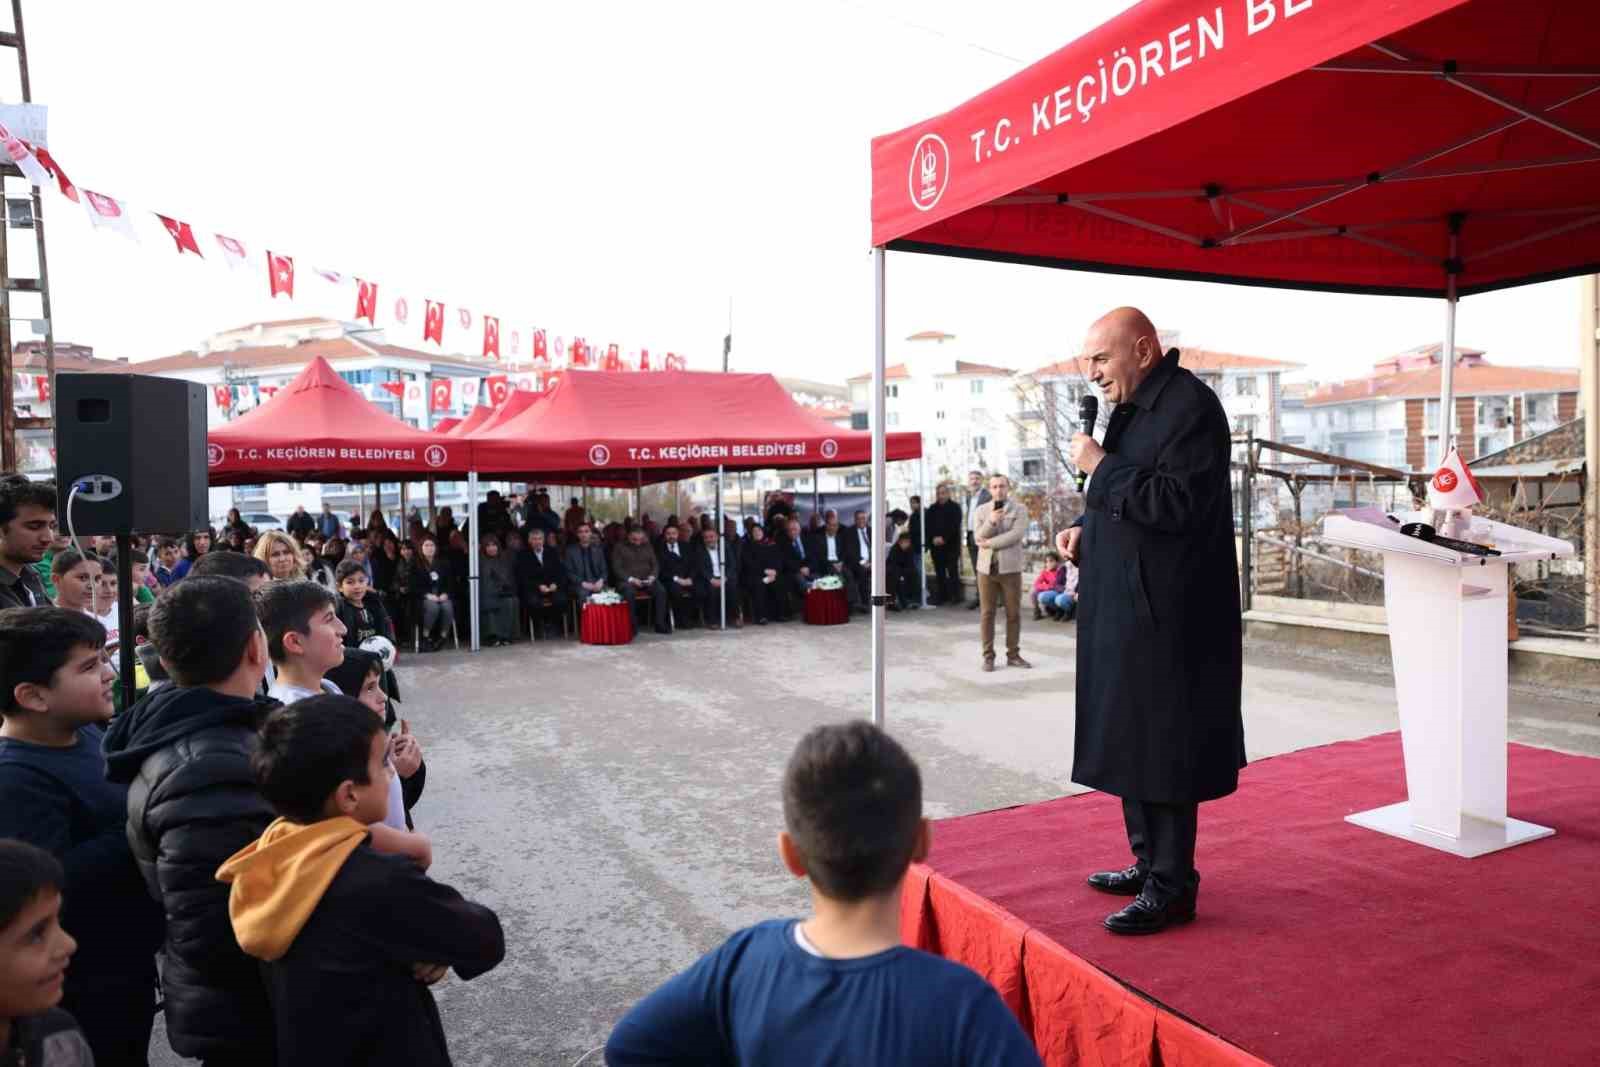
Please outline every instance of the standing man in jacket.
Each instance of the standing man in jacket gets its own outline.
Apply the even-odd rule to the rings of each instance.
[[[936,489],[936,500],[927,513],[927,549],[931,555],[935,574],[936,604],[958,604],[962,597],[959,570],[960,539],[962,514],[960,505],[952,499],[949,484],[941,483]]]
[[[1180,365],[1176,348],[1163,354],[1156,329],[1141,311],[1120,307],[1093,324],[1081,357],[1112,410],[1103,445],[1081,432],[1071,439],[1071,461],[1089,475],[1084,518],[1057,537],[1064,556],[1080,566],[1074,781],[1121,797],[1134,865],[1089,876],[1092,888],[1136,899],[1104,922],[1114,934],[1148,934],[1194,918],[1199,880],[1194,864],[1198,803],[1234,793],[1245,757],[1241,709],[1242,631],[1230,485],[1230,424],[1215,393]]]
[[[966,514],[966,544],[970,562],[975,576],[979,573],[978,568],[979,547],[976,540],[976,524],[978,508],[991,501],[991,491],[985,484],[983,473],[977,470],[971,470],[968,475],[968,500]],[[975,580],[974,598],[968,605],[969,610],[975,610],[981,605]]]
[[[1023,550],[1022,544],[1029,521],[1026,510],[1009,497],[1009,480],[1005,475],[996,473],[988,480],[987,492],[990,499],[976,508],[970,534],[978,548],[975,566],[981,611],[980,622],[984,672],[995,670],[994,623],[997,598],[1005,603],[1007,665],[1020,668],[1032,667],[1020,654]]]

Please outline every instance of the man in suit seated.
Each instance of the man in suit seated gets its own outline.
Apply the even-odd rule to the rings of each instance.
[[[629,530],[626,540],[613,549],[611,563],[616,586],[629,603],[635,605],[639,599],[647,598],[652,602],[655,632],[659,634],[670,634],[671,630],[666,590],[658,579],[658,562],[654,550],[647,542],[644,527],[634,524]]]
[[[681,530],[676,524],[670,524],[663,529],[658,568],[659,582],[666,590],[673,625],[680,628],[694,625],[697,617],[698,601],[694,579],[694,568],[690,550],[692,546],[681,543]]]
[[[702,537],[693,556],[695,590],[701,617],[708,628],[721,625],[724,596],[726,600],[726,618],[737,626],[742,626],[739,617],[739,602],[735,563],[725,544],[721,545],[718,533],[713,526],[702,530]]]
[[[588,522],[578,524],[576,531],[576,541],[568,546],[563,560],[570,594],[580,605],[605,587],[609,570],[603,548],[594,537],[592,528]]]
[[[808,566],[813,580],[824,576],[835,575],[841,578],[848,603],[853,611],[865,611],[861,597],[861,592],[853,574],[847,566],[845,553],[846,533],[840,526],[837,513],[834,509],[828,509],[824,516],[824,525],[810,534],[808,541]]]
[[[811,569],[805,541],[802,535],[800,521],[790,514],[780,534],[775,537],[784,566],[779,597],[779,617],[781,621],[788,621],[796,603],[801,603],[815,576]]]
[[[844,530],[840,541],[844,568],[854,581],[857,591],[856,609],[864,612],[868,611],[865,602],[871,591],[871,565],[873,553],[880,551],[880,546],[874,543],[872,529],[868,522],[868,513],[864,510],[857,510],[854,514],[854,526]]]
[[[561,616],[567,601],[568,576],[555,550],[546,546],[544,526],[530,526],[527,531],[527,548],[516,556],[515,577],[524,610],[528,613],[535,637],[541,633],[548,636],[559,630]]]

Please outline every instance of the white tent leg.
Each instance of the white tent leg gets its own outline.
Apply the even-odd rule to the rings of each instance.
[[[1459,222],[1453,218],[1450,232],[1446,310],[1446,322],[1443,349],[1441,353],[1440,463],[1448,453],[1454,430],[1453,403],[1453,375],[1455,359],[1455,336],[1457,301],[1457,261],[1459,245]]]
[[[918,531],[922,542],[918,547],[917,565],[920,582],[920,606],[925,609],[928,605],[926,563],[926,551],[929,546],[926,528],[926,515],[930,498],[927,493],[925,458],[919,458],[918,483],[918,493],[922,500],[922,504],[917,521],[920,527]]]
[[[879,532],[886,519],[885,497],[886,457],[885,422],[886,413],[884,388],[886,353],[885,340],[885,248],[875,247],[872,253],[875,295],[875,343],[871,399],[872,462],[871,467],[871,529]],[[880,535],[871,552],[871,653],[872,675],[871,714],[873,723],[881,728],[885,723],[885,577],[885,559]]]
[[[723,576],[719,590],[721,629],[726,630],[727,614],[726,592],[727,586],[727,570],[724,540],[723,499],[723,484],[724,472],[723,465],[719,464],[716,483],[716,523],[718,542],[719,569]]]
[[[470,471],[468,475],[468,494],[466,517],[471,523],[469,529],[471,533],[467,547],[469,566],[469,618],[471,629],[471,651],[476,652],[480,650],[481,634],[479,611],[479,552],[475,543],[482,533],[477,529],[476,513],[478,482],[477,471]]]

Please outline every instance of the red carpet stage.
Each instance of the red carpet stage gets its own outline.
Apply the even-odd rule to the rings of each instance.
[[[1082,880],[1091,871],[1129,863],[1118,799],[1097,793],[940,821],[929,863],[912,867],[901,906],[904,941],[967,963],[994,982],[1036,1041],[1048,1065],[1269,1063],[1280,1064],[1600,1064],[1600,1028],[1593,1013],[1600,994],[1600,761],[1512,744],[1509,758],[1510,814],[1557,829],[1557,836],[1469,861],[1344,823],[1343,816],[1403,799],[1406,788],[1398,733],[1265,759],[1244,771],[1239,794],[1201,807],[1198,865],[1203,879],[1196,922],[1153,937],[1121,939],[1102,930],[1100,920],[1127,901],[1090,890]]]

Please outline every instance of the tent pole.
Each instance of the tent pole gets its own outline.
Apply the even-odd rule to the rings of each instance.
[[[1454,430],[1453,405],[1453,375],[1455,359],[1455,337],[1457,302],[1457,275],[1459,268],[1458,252],[1461,217],[1457,214],[1450,217],[1449,257],[1446,262],[1447,276],[1446,320],[1443,350],[1441,354],[1440,447],[1439,457],[1441,464],[1449,450]]]
[[[813,514],[817,514],[820,508],[820,468],[813,468]]]
[[[879,530],[886,517],[885,499],[886,457],[885,423],[886,407],[884,386],[885,372],[885,322],[886,250],[880,246],[872,250],[875,297],[874,303],[875,337],[871,400],[871,529]],[[871,708],[872,722],[881,728],[885,723],[885,650],[884,646],[886,610],[885,583],[885,561],[880,537],[871,552],[871,647],[872,681]]]
[[[402,474],[402,479],[399,484],[399,535],[404,541],[409,530],[409,520],[408,516],[409,502],[408,496],[409,484]]]
[[[925,458],[919,458],[918,492],[922,499],[922,507],[917,517],[919,542],[917,563],[920,580],[920,606],[924,608],[928,606],[927,590],[926,553],[927,548],[926,517],[929,499],[927,492]]]
[[[429,514],[428,527],[433,528],[437,518],[436,493],[436,483],[434,478],[430,477],[427,483],[428,488],[427,499],[428,512]]]
[[[479,551],[475,542],[479,540],[481,532],[477,528],[476,513],[478,474],[473,470],[468,473],[468,497],[465,516],[471,520],[471,537],[467,546],[469,566],[469,617],[471,629],[470,651],[476,652],[480,650],[481,630],[479,615],[480,590],[479,585]]]
[[[719,568],[723,576],[719,591],[721,622],[722,629],[726,630],[727,614],[726,594],[727,582],[725,548],[723,541],[724,526],[723,519],[723,486],[724,470],[723,465],[719,464],[716,483],[716,526],[718,537],[718,546]]]
[[[642,527],[643,519],[642,492],[643,488],[642,475],[642,468],[637,468],[637,485],[636,496],[635,519]]]

